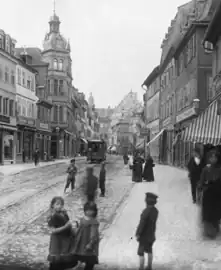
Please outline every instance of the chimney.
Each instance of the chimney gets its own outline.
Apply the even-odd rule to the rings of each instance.
[[[32,56],[27,53],[26,47],[24,47],[24,51],[20,54],[20,56],[23,62],[27,64],[27,65],[31,65],[32,63]]]

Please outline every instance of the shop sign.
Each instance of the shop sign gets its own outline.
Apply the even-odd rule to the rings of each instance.
[[[48,129],[49,128],[48,125],[49,124],[41,123],[40,124],[40,128],[44,129]]]
[[[19,117],[18,120],[19,124],[21,124],[31,126],[35,126],[35,120],[28,119]]]
[[[196,115],[196,112],[194,108],[190,108],[186,110],[182,113],[176,116],[176,121],[177,123],[182,121],[194,115]]]
[[[9,123],[10,123],[10,117],[4,115],[0,115],[0,122]]]
[[[146,128],[141,128],[140,133],[141,136],[145,136],[149,134],[149,128],[145,127]]]

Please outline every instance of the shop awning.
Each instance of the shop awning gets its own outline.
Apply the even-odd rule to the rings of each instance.
[[[82,138],[79,138],[86,144],[88,144],[88,141],[86,139]]]
[[[166,129],[162,129],[153,139],[150,139],[152,140],[147,143],[147,146],[153,142],[161,135],[162,135],[162,134],[165,130]]]
[[[8,130],[17,131],[17,128],[15,127],[4,125],[0,124],[0,129]]]
[[[64,130],[65,133],[71,136],[74,135],[72,133],[66,130]]]
[[[136,144],[136,148],[138,149],[139,148],[144,148],[144,138],[138,138],[138,140]]]
[[[197,142],[198,143],[217,145],[221,144],[221,115],[217,115],[217,109],[218,105],[217,101],[214,101],[206,110],[190,123],[190,124],[181,134],[181,139],[185,141]]]

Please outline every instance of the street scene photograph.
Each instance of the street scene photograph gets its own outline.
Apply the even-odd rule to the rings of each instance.
[[[221,270],[221,25],[221,0],[172,0],[168,1],[126,0],[0,0],[1,9],[0,24],[0,233],[0,270]]]

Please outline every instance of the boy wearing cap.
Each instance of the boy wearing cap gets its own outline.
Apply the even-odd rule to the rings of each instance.
[[[146,207],[143,211],[141,215],[140,222],[137,229],[136,234],[136,238],[139,243],[138,251],[138,255],[140,259],[140,266],[139,270],[152,270],[152,266],[153,256],[152,247],[156,239],[155,236],[156,228],[156,224],[158,216],[158,211],[156,207],[154,206],[156,205],[158,196],[152,193],[146,193],[145,204],[146,202]],[[144,269],[145,262],[144,253],[148,253],[148,266]]]
[[[64,193],[66,193],[67,187],[68,189],[71,183],[71,190],[73,191],[75,187],[75,183],[77,171],[77,168],[75,164],[75,159],[71,159],[70,164],[67,170],[68,175],[67,177],[67,181],[65,186]]]

